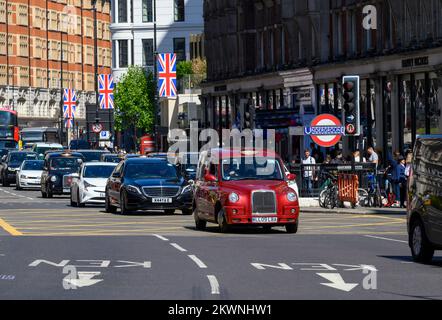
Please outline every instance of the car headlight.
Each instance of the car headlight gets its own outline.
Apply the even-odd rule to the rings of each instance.
[[[181,193],[187,193],[192,191],[192,186],[190,185],[188,185],[184,187]]]
[[[55,182],[57,181],[57,176],[51,176],[50,181]]]
[[[8,169],[10,172],[14,172],[19,168],[14,168],[8,167]]]
[[[297,200],[297,196],[294,192],[291,192],[287,193],[287,200],[290,202],[295,202]]]
[[[229,194],[229,201],[232,203],[237,203],[239,201],[239,197],[237,193],[233,192]]]
[[[89,183],[85,181],[84,182],[84,186],[87,191],[88,188],[92,188],[96,187],[96,186]]]
[[[126,190],[133,193],[137,193],[141,195],[142,194],[139,188],[135,186],[131,185],[127,185],[126,188]]]

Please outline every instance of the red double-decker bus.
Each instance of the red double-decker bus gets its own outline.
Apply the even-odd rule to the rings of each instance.
[[[19,140],[19,136],[18,117],[17,112],[7,108],[0,108],[0,149],[5,148],[16,148],[18,144]]]

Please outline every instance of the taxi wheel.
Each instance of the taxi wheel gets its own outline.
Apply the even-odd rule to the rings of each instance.
[[[47,196],[47,198],[53,198],[53,194],[47,186],[46,192]]]
[[[267,232],[271,232],[272,228],[272,226],[270,225],[264,225],[263,228],[264,231]]]
[[[15,189],[19,191],[23,189],[21,188],[19,183],[17,180],[16,184],[16,188]]]
[[[201,231],[205,229],[207,224],[207,222],[203,220],[202,220],[198,217],[198,213],[196,209],[197,208],[195,208],[193,213],[195,221],[196,229]]]
[[[6,178],[7,177],[3,177],[2,181],[3,187],[9,187],[10,184],[9,183]]]
[[[164,210],[166,215],[174,215],[175,211],[175,209],[168,209]]]
[[[218,220],[219,228],[221,233],[227,233],[230,229],[230,227],[225,217],[225,213],[223,209],[221,209],[218,214]]]
[[[109,196],[106,196],[105,201],[105,209],[106,213],[114,213],[112,214],[116,213],[117,209],[116,207],[111,205],[110,202]]]
[[[288,224],[285,226],[286,230],[287,233],[292,234],[296,234],[298,230],[298,223],[294,223],[296,224]]]

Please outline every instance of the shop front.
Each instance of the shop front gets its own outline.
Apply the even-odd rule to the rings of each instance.
[[[332,113],[338,116],[342,114],[341,98],[342,94],[342,75],[357,75],[361,77],[360,99],[362,135],[357,142],[344,138],[344,150],[347,154],[354,149],[365,149],[369,146],[373,146],[384,155],[397,151],[402,153],[413,147],[417,135],[442,133],[442,47],[425,51],[353,61],[349,61],[344,64],[337,64],[315,67],[314,74],[316,94],[320,103],[317,110],[322,113]]]

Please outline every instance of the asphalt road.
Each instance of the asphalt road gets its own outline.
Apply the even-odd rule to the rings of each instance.
[[[192,216],[183,216],[179,213],[167,216],[160,212],[140,213],[128,216],[106,214],[102,207],[70,208],[68,196],[42,199],[37,191],[17,191],[12,188],[0,188],[0,299],[206,299],[215,300],[238,299],[258,300],[291,299],[442,299],[442,288],[440,284],[442,257],[437,255],[432,265],[420,265],[411,262],[407,241],[405,216],[401,215],[338,215],[325,212],[302,214],[299,233],[295,235],[286,234],[283,228],[276,228],[269,233],[259,228],[233,230],[230,234],[220,234],[214,225],[203,232],[195,230]]]

